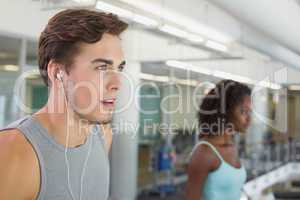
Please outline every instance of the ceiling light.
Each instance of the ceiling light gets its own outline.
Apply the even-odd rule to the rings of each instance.
[[[170,77],[166,76],[159,76],[151,74],[144,73],[140,73],[140,78],[144,80],[159,82],[163,82],[168,83],[170,82]],[[198,83],[196,80],[184,79],[174,79],[174,82],[181,85],[193,86],[196,87]]]
[[[212,75],[213,72],[211,70],[201,67],[193,65],[191,65],[190,68],[190,70],[196,72],[208,75]]]
[[[185,79],[176,79],[175,82],[176,83],[183,85],[192,86],[196,87],[198,84],[199,83],[195,80]]]
[[[216,70],[214,71],[201,67],[197,66],[187,63],[175,60],[169,60],[164,63],[168,66],[184,70],[191,71],[199,73],[208,75],[212,75],[219,78],[224,79],[229,79],[240,82],[248,84],[255,84],[255,81],[250,78],[243,76],[230,73]],[[267,81],[260,81],[258,84],[258,85],[276,90],[280,89],[281,87],[281,85]],[[300,87],[299,85],[299,89],[300,91]]]
[[[144,16],[137,14],[129,10],[121,8],[117,6],[103,2],[99,2],[96,4],[96,8],[103,11],[113,13],[121,17],[128,19],[146,26],[152,26],[154,27],[159,25],[159,23],[157,20]]]
[[[156,20],[151,18],[136,14],[135,13],[132,19],[134,21],[143,25],[155,27],[159,26],[159,22]]]
[[[300,90],[300,85],[291,85],[287,88],[290,90],[296,90],[294,91],[299,90]]]
[[[270,83],[270,88],[276,90],[277,90],[281,89],[281,85],[279,84],[274,83]]]
[[[186,35],[188,35],[186,31],[183,31],[183,30],[173,26],[168,25],[164,25],[162,26],[158,29],[166,33],[173,35],[177,37],[184,38],[188,36]]]
[[[192,42],[194,42],[199,43],[204,42],[204,38],[198,35],[190,33],[190,34],[187,35],[186,39]]]
[[[171,11],[166,8],[161,7],[159,4],[155,4],[154,1],[146,1],[126,0],[119,0],[123,2],[124,2],[151,14],[156,16],[156,17],[164,19],[164,21],[169,21],[169,22],[177,24],[185,28],[189,31],[211,39],[222,43],[229,43],[233,41],[233,38],[216,30],[213,28],[206,25],[181,14],[176,13]]]
[[[19,67],[16,65],[3,65],[2,68],[3,70],[8,71],[19,71]]]
[[[180,68],[178,69],[183,69],[187,70],[188,68],[188,64],[186,63],[175,60],[168,60],[167,62],[166,60],[166,65],[170,66],[171,67]]]
[[[128,19],[133,17],[133,12],[130,11],[107,3],[98,1],[96,5],[96,8],[103,11],[112,13],[117,15],[121,17],[128,18]]]
[[[183,62],[182,62],[175,60],[169,60],[164,63],[168,66],[177,68],[191,71],[204,74],[209,75],[213,74],[212,73],[212,71],[208,69],[193,65]]]
[[[238,75],[225,72],[221,71],[214,71],[213,75],[216,77],[223,79],[230,79],[236,81],[245,83],[249,84],[253,84],[253,82],[250,78]]]
[[[273,83],[269,81],[261,81],[257,84],[260,86],[273,89],[276,90],[281,89],[281,85],[279,84]]]
[[[73,0],[74,2],[79,3],[89,3],[94,1],[92,0],[93,1],[89,0]]]
[[[206,46],[213,49],[224,52],[228,51],[228,50],[227,46],[224,45],[220,43],[209,40],[208,40],[205,45]]]
[[[40,74],[33,73],[26,76],[27,79],[32,79],[30,80],[35,79],[40,79],[41,78]]]
[[[214,29],[206,25],[198,23],[193,23],[193,25],[191,24],[192,25],[187,24],[187,30],[192,32],[198,34],[202,35],[212,40],[222,43],[229,43],[233,41],[233,39],[226,35],[217,31]]]
[[[269,89],[270,85],[270,82],[268,81],[259,81],[258,85],[264,87],[268,87]]]
[[[158,76],[150,74],[142,73],[140,73],[140,78],[146,80],[152,81],[163,82],[169,82],[170,80],[170,78],[166,76]]]

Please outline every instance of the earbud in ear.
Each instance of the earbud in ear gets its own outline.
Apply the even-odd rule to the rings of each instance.
[[[56,78],[61,81],[63,80],[63,75],[61,70],[58,70],[60,71],[56,74]]]

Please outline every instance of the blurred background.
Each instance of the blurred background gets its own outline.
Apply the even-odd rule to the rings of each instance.
[[[111,192],[114,197],[126,200],[183,199],[186,179],[186,169],[189,155],[194,145],[198,142],[196,113],[203,95],[219,81],[223,79],[231,79],[245,83],[253,89],[253,121],[247,133],[236,137],[240,155],[248,173],[248,180],[244,187],[242,199],[300,199],[300,165],[299,161],[300,115],[300,25],[300,0],[275,1],[271,0],[185,0],[17,0],[0,0],[0,128],[24,115],[34,112],[46,103],[48,91],[39,74],[37,60],[37,46],[39,34],[52,16],[59,11],[66,8],[86,8],[115,13],[130,24],[129,30],[123,35],[124,50],[128,64],[126,71],[130,76],[131,84],[125,84],[120,96],[120,107],[129,101],[127,109],[114,115],[115,124],[127,123],[135,126],[119,128],[121,134],[115,134],[111,156]]]

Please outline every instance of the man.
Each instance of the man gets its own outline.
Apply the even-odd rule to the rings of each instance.
[[[0,200],[7,200],[37,199],[44,200],[76,200],[80,199],[89,200],[100,200],[108,198],[109,186],[109,166],[107,154],[110,148],[112,140],[112,132],[109,124],[111,120],[117,93],[120,87],[120,72],[125,67],[125,63],[119,35],[127,28],[127,24],[118,19],[115,15],[82,9],[80,10],[65,10],[55,15],[48,23],[40,37],[39,44],[39,68],[43,79],[49,88],[49,96],[47,104],[37,112],[18,121],[1,131],[0,138]]]

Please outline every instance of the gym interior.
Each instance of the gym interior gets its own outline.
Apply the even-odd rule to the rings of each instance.
[[[88,8],[116,14],[130,25],[122,40],[127,63],[126,73],[131,77],[122,87],[119,98],[127,108],[114,115],[114,122],[124,122],[132,125],[121,127],[113,137],[113,143],[110,158],[111,170],[110,191],[117,194],[124,200],[184,199],[187,176],[186,172],[191,151],[198,142],[197,110],[203,96],[220,81],[224,79],[231,79],[248,85],[252,90],[253,119],[246,134],[239,134],[235,138],[240,158],[247,171],[247,180],[243,187],[241,200],[300,199],[300,165],[299,158],[300,145],[300,89],[300,25],[296,19],[300,19],[300,1],[244,0],[233,1],[227,0],[49,0],[0,0],[0,128],[23,116],[34,113],[46,103],[48,96],[48,90],[39,73],[38,66],[38,36],[50,18],[59,11],[68,8]]]

